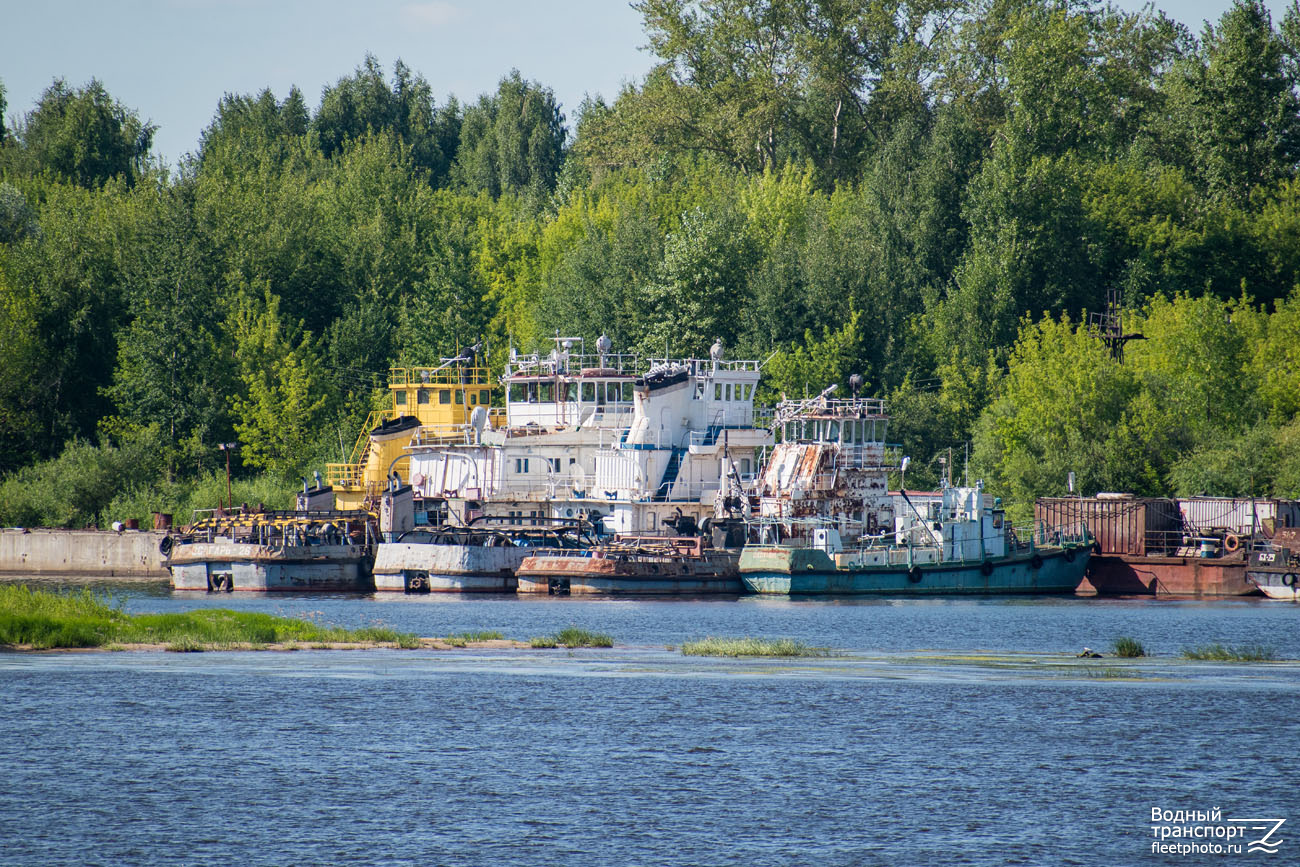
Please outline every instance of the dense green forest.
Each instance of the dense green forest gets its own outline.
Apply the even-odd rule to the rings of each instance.
[[[342,458],[394,364],[428,364],[482,338],[497,369],[509,348],[540,349],[557,329],[644,353],[697,354],[722,337],[730,355],[767,358],[766,397],[809,393],[859,372],[892,405],[893,437],[912,458],[908,486],[934,484],[949,448],[1012,503],[1061,492],[1072,469],[1082,490],[1300,496],[1300,9],[1294,1],[1278,23],[1260,3],[1241,0],[1197,35],[1151,8],[1136,14],[1080,0],[643,0],[637,4],[656,67],[620,94],[563,111],[548,88],[513,71],[474,102],[436,104],[431,84],[398,60],[390,71],[374,56],[324,90],[314,110],[300,91],[225,96],[192,154],[171,170],[150,155],[153,129],[94,80],[79,87],[57,80],[1,133],[0,150],[0,523],[74,525],[213,505],[224,489],[223,441],[238,441],[236,499],[277,502],[299,475]],[[1117,359],[1089,322],[1121,291],[1125,332],[1142,334]]]

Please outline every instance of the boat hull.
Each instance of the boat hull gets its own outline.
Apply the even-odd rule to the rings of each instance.
[[[375,591],[383,592],[514,592],[516,588],[515,570],[530,553],[530,549],[518,547],[500,547],[398,542],[380,544],[377,548],[374,570]]]
[[[1079,587],[1079,595],[1144,595],[1182,597],[1258,595],[1258,588],[1247,579],[1246,561],[1241,557],[1143,556],[1103,554],[1092,556],[1085,580]]]
[[[544,593],[566,592],[576,595],[649,596],[739,594],[744,590],[737,570],[738,554],[728,551],[712,551],[697,557],[663,557],[630,555],[621,559],[616,556],[539,556],[526,559],[517,572],[519,593]]]
[[[171,576],[171,587],[176,590],[211,591],[268,592],[361,591],[369,589],[369,557],[365,545],[322,545],[273,547],[242,543],[202,542],[175,546],[167,563]]]
[[[1271,569],[1252,566],[1247,573],[1248,581],[1270,599],[1288,601],[1300,601],[1300,568],[1292,567]]]
[[[748,591],[766,595],[983,595],[1073,593],[1082,578],[1091,552],[1087,549],[1039,548],[1034,552],[988,561],[967,561],[918,564],[913,568],[905,564],[857,567],[836,565],[829,555],[820,549],[746,546],[740,558],[740,575]]]

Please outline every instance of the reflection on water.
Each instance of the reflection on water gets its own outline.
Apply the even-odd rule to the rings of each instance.
[[[1267,807],[1292,822],[1300,674],[1297,665],[1206,665],[1176,659],[1182,647],[1210,642],[1269,644],[1295,657],[1299,607],[1250,601],[1194,602],[1073,600],[643,601],[435,597],[180,597],[159,584],[121,589],[128,611],[167,611],[214,605],[310,616],[349,627],[380,621],[427,635],[488,628],[522,639],[573,624],[614,634],[615,650],[545,651],[0,654],[0,863],[83,863],[972,864],[1129,864],[1151,862],[1150,808]],[[830,659],[737,661],[686,658],[665,648],[704,635],[788,636],[848,652]],[[1103,649],[1120,634],[1135,637],[1160,657],[1146,661],[1072,659],[1084,644]]]

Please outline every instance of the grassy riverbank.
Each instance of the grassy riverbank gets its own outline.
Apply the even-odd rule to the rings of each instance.
[[[178,651],[255,648],[277,645],[336,646],[342,644],[381,645],[411,648],[422,646],[418,637],[378,626],[354,630],[323,626],[307,620],[220,609],[205,609],[182,613],[130,615],[113,605],[110,598],[85,589],[71,593],[57,593],[20,586],[0,586],[0,645],[30,649],[87,648],[133,645],[155,645]]]

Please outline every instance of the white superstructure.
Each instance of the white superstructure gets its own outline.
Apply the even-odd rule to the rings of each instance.
[[[474,442],[451,445],[411,443],[410,482],[424,502],[446,502],[448,522],[463,523],[483,514],[515,518],[526,523],[585,516],[600,521],[605,532],[662,532],[664,520],[694,519],[696,523],[737,510],[754,479],[762,449],[772,444],[770,431],[755,427],[754,395],[761,374],[758,361],[724,361],[721,344],[715,344],[710,359],[652,359],[643,371],[634,356],[611,354],[608,338],[598,339],[596,356],[582,354],[580,338],[556,338],[556,347],[549,355],[513,356],[502,380],[506,393],[505,424],[493,429],[483,415]]]

